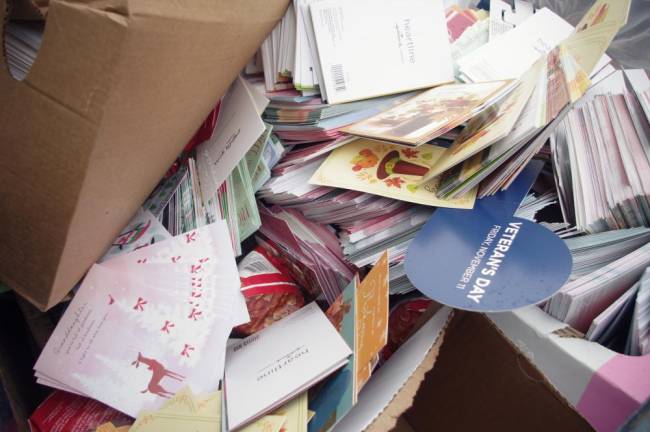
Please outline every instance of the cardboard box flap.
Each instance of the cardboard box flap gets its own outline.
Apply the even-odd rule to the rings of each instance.
[[[156,2],[145,0],[82,3],[55,1],[50,4],[43,45],[33,68],[25,82],[18,82],[9,76],[5,66],[0,74],[0,91],[7,100],[0,108],[0,138],[6,150],[0,164],[0,222],[4,228],[0,238],[0,278],[39,307],[47,308],[61,300],[95,260],[99,258],[156,184],[209,112],[284,13],[288,0],[252,0],[211,2],[204,15],[199,17],[204,0],[177,1],[171,6],[154,7]],[[107,10],[128,5],[127,16]],[[0,9],[4,14],[5,0],[0,0]]]
[[[47,9],[47,3],[43,9],[37,2],[28,0],[12,0],[9,2],[10,14],[13,19],[39,21],[43,20]]]
[[[4,67],[0,68],[0,84],[4,92],[10,91],[12,99],[23,100],[27,98],[26,93],[33,92],[44,98],[39,104],[52,103],[70,111],[94,124],[99,124],[106,98],[109,93],[115,66],[115,60],[120,51],[126,32],[127,23],[124,17],[117,18],[102,11],[82,5],[56,1],[50,6],[41,47],[29,74],[23,82],[17,81],[10,76],[3,56]],[[0,0],[2,7],[5,0]]]
[[[561,394],[598,430],[607,431],[617,430],[627,417],[637,410],[650,395],[649,381],[638,378],[650,376],[650,355],[640,356],[629,356],[617,353],[594,342],[579,337],[568,337],[570,326],[550,316],[536,306],[531,306],[510,312],[497,314],[488,314],[490,318],[509,339],[513,341],[526,356],[538,367]]]
[[[129,15],[129,0],[54,0],[47,3],[64,2],[71,4],[78,4],[79,6],[88,8],[117,14],[127,16]]]
[[[183,20],[212,21],[217,17],[221,17],[225,20],[240,17],[240,9],[236,3],[229,4],[230,8],[224,10],[223,5],[226,1],[205,0],[200,2],[190,0],[173,2],[156,0],[134,2],[127,0],[58,0],[70,3],[77,3],[85,7],[123,15],[158,16],[170,19],[178,18]],[[10,0],[12,18],[22,20],[42,20],[47,13],[51,0]],[[261,14],[251,14],[251,19],[256,19],[260,22],[266,21],[269,17]]]
[[[457,312],[448,328],[434,367],[425,377],[411,406],[402,417],[398,431],[430,431],[433,424],[439,430],[514,430],[537,431],[557,430],[588,431],[592,429],[585,419],[580,416],[529,361],[483,314]]]

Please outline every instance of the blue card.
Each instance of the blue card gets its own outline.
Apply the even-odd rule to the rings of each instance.
[[[488,312],[506,311],[541,302],[556,293],[567,282],[572,266],[571,255],[563,240],[539,224],[513,216],[519,205],[530,189],[543,165],[542,161],[532,161],[507,190],[477,201],[473,210],[437,209],[409,246],[406,257],[405,266],[408,277],[415,287],[432,299],[448,306],[471,311]]]

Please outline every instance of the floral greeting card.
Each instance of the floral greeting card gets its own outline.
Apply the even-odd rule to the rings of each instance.
[[[476,194],[474,190],[457,199],[441,199],[436,196],[439,180],[435,178],[423,184],[419,184],[421,180],[446,150],[442,147],[425,144],[415,149],[366,139],[360,139],[333,151],[310,179],[309,183],[360,191],[404,201],[430,206],[469,209],[473,207]]]

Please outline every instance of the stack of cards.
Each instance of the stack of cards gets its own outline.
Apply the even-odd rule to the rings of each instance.
[[[537,213],[547,207],[558,203],[555,190],[550,190],[538,195],[531,193],[524,199],[515,214],[515,216],[527,219],[537,223],[536,217]]]
[[[275,135],[271,134],[273,127],[267,124],[265,132],[261,135],[248,152],[245,157],[249,175],[250,175],[253,190],[256,192],[271,178],[271,171],[277,164],[284,154],[286,149]]]
[[[344,136],[340,129],[346,126],[374,115],[408,99],[412,94],[408,93],[371,99],[363,101],[331,106],[322,103],[319,97],[314,97],[309,101],[302,101],[298,103],[275,102],[276,107],[268,109],[264,114],[264,120],[274,125],[274,131],[283,141],[287,145],[298,145],[340,138]],[[310,110],[314,109],[314,103],[322,106],[319,110],[324,117],[317,120],[309,120]],[[268,95],[272,100],[277,99],[272,95]]]
[[[650,322],[648,314],[650,293],[650,268],[646,268],[640,280],[633,285],[593,320],[586,335],[587,338],[613,350],[629,355],[640,356],[650,352]]]
[[[329,227],[323,226],[307,220],[300,212],[290,209],[285,209],[277,206],[269,209],[261,207],[262,224],[260,232],[264,237],[259,239],[264,246],[269,240],[273,253],[280,253],[290,265],[294,279],[315,298],[323,297],[329,304],[333,302],[353,277],[353,267],[345,261],[338,240]]]
[[[293,165],[291,169],[283,170],[282,174],[273,176],[258,192],[258,197],[262,198],[266,203],[287,206],[308,203],[325,195],[331,192],[334,188],[309,184],[309,179],[319,167],[320,163],[324,160],[324,156],[307,161],[307,162]]]
[[[643,272],[650,264],[650,242],[615,261],[593,272],[567,283],[545,306],[547,313],[569,324],[579,331],[586,332],[594,319],[634,284],[641,276]]]
[[[268,99],[243,78],[239,77],[232,84],[222,101],[218,120],[211,138],[196,147],[196,175],[199,181],[193,184],[198,212],[206,216],[201,217],[198,226],[222,219],[227,221],[231,236],[231,242],[237,256],[241,254],[241,242],[248,237],[259,228],[260,222],[254,195],[256,189],[268,178],[269,164],[280,157],[282,151],[270,141],[270,127],[264,124],[260,116],[268,103]]]
[[[225,223],[220,221],[202,228],[113,258],[91,268],[48,342],[34,368],[39,382],[53,387],[91,397],[134,417],[143,409],[154,409],[186,384],[203,393],[217,390],[222,377],[226,341],[233,327],[249,320]]]
[[[424,92],[408,100],[365,120],[356,123],[343,129],[347,134],[408,146],[418,146],[431,141],[465,122],[499,100],[513,88],[513,81],[504,80],[469,84],[455,84],[443,85]]]
[[[44,27],[44,22],[34,21],[23,21],[19,22],[8,22],[5,28],[5,44],[4,44],[9,71],[14,78],[21,81],[25,79],[31,68],[42,42]]]
[[[643,71],[616,71],[593,87],[568,115],[558,128],[552,141],[557,184],[565,220],[575,225],[578,230],[593,232],[624,228],[650,224],[650,119],[641,102],[645,100],[642,94],[630,90],[626,83],[626,77],[632,76],[635,84],[650,89],[650,80]]]
[[[337,0],[326,1],[302,0],[293,3],[284,18],[276,27],[261,47],[267,91],[272,91],[294,87],[306,94],[319,92],[323,100],[331,104],[336,104],[428,87],[453,80],[453,67],[444,11],[442,2],[432,2],[424,0],[412,1],[407,9],[389,0],[348,2]],[[374,76],[373,80],[366,79],[370,75]]]
[[[241,243],[256,231],[261,223],[254,194],[271,178],[271,172],[286,150],[277,137],[272,134],[272,126],[262,122],[260,116],[268,101],[255,87],[252,82],[239,78],[234,81],[219,107],[212,112],[193,140],[190,147],[197,145],[195,154],[191,147],[175,166],[176,171],[161,182],[144,204],[144,208],[154,213],[173,235],[181,234],[218,220],[225,220],[229,228],[232,245],[236,255],[241,255]],[[208,133],[209,126],[215,129]]]
[[[608,264],[632,252],[650,241],[650,228],[643,227],[609,231],[593,234],[589,234],[567,239],[565,241],[571,252],[573,260],[573,266],[570,280],[576,279],[595,271]]]
[[[480,82],[503,79],[517,79],[536,62],[541,53],[547,52],[555,47],[573,32],[573,26],[547,8],[542,8],[515,27],[497,37],[492,37],[488,43],[468,54],[458,60],[459,76],[464,82]]]

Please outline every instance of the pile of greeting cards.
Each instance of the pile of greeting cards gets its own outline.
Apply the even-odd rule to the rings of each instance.
[[[455,6],[446,10],[440,0],[296,0],[169,170],[101,260],[88,270],[34,368],[38,383],[99,401],[133,418],[132,432],[177,430],[328,431],[351,410],[372,374],[415,332],[423,315],[437,305],[421,293],[424,284],[441,292],[473,285],[476,302],[497,290],[486,277],[479,285],[480,264],[493,263],[482,276],[495,277],[509,250],[525,269],[539,265],[514,246],[516,234],[532,231],[563,251],[562,280],[542,297],[528,296],[518,284],[499,304],[532,304],[548,298],[542,308],[604,345],[632,354],[648,353],[650,296],[649,205],[650,81],[643,71],[617,71],[604,51],[626,20],[629,3],[599,0],[575,28],[548,9],[520,2],[516,13],[504,2],[494,0],[490,11]],[[435,264],[447,271],[456,252],[466,246],[464,234],[481,237],[459,275],[435,274],[421,264],[417,278],[409,267],[408,252],[428,247],[442,252]],[[10,56],[35,44],[30,33],[11,27]],[[498,214],[510,220],[478,234],[477,224],[461,225],[472,217],[483,220]],[[113,431],[126,425],[102,422],[99,431]],[[423,238],[462,233],[428,245]],[[23,56],[11,61],[13,72],[21,74]]]

